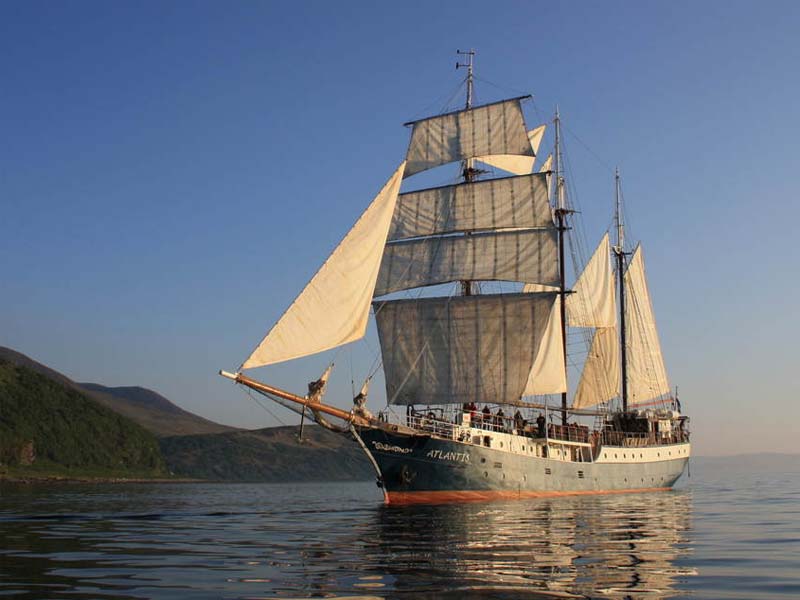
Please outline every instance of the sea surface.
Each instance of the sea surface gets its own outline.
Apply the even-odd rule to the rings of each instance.
[[[605,496],[586,496],[504,502],[402,507],[384,506],[375,483],[243,484],[116,484],[0,485],[0,597],[45,598],[355,598],[714,598],[800,598],[800,469],[794,461],[765,459],[754,464],[696,459],[674,492]]]

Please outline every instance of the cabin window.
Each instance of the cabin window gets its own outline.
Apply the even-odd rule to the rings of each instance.
[[[584,479],[584,471],[580,470],[577,473],[578,478]]]
[[[550,475],[551,473],[551,469],[549,468],[545,468],[545,473],[546,475]]]

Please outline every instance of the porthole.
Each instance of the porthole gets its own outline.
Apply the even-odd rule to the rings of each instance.
[[[505,447],[504,446],[504,444],[501,440],[500,445],[501,448]]]
[[[522,445],[522,450],[524,453],[525,449],[525,445]]]
[[[618,456],[615,452],[614,457],[615,459],[619,457]]]

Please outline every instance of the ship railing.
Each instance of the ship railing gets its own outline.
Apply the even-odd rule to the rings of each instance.
[[[550,424],[548,428],[548,436],[550,439],[574,442],[585,443],[589,443],[590,432],[589,427],[575,424],[562,425]]]
[[[444,438],[457,439],[457,426],[452,423],[430,415],[426,416],[414,416],[410,415],[406,417],[408,426],[414,429],[427,432]]]
[[[642,447],[660,445],[666,445],[684,443],[688,442],[688,435],[684,432],[676,431],[667,433],[639,432],[604,431],[601,438],[603,445],[631,447]]]

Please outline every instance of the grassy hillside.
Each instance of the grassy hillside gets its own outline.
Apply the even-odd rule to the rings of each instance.
[[[14,475],[34,474],[48,474],[76,476],[155,477],[168,474],[155,437],[139,425],[99,404],[65,383],[51,379],[27,367],[17,365],[0,358],[0,462],[6,471]]]
[[[77,383],[60,373],[12,349],[0,346],[0,358],[16,365],[23,366],[86,395],[108,408],[133,420],[158,436],[216,433],[235,430],[233,428],[212,422],[182,409],[154,391],[140,387],[108,387],[93,383]]]
[[[170,470],[179,476],[214,480],[249,481],[367,480],[375,477],[374,471],[356,442],[347,436],[335,434],[317,426],[305,426],[303,444],[297,441],[298,427],[279,427],[250,431],[237,431],[220,434],[166,437],[159,440]]]
[[[111,409],[135,421],[158,436],[190,435],[195,434],[219,433],[235,430],[233,428],[216,423],[182,409],[159,394],[149,389],[135,386],[119,387],[109,387],[92,383],[79,383],[78,386],[87,392],[90,397]]]

